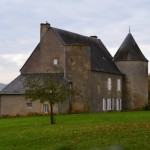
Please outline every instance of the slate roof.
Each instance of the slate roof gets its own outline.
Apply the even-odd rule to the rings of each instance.
[[[113,61],[113,59],[112,57],[100,39],[95,38],[91,37],[84,36],[79,34],[67,31],[64,30],[51,27],[54,32],[55,32],[58,37],[62,42],[64,45],[79,44],[86,44],[90,46],[91,50],[91,70],[95,71],[99,71],[104,72],[116,74],[121,74],[121,73]]]
[[[0,90],[0,95],[10,94],[11,96],[11,94],[15,95],[24,94],[25,91],[24,86],[24,82],[31,77],[40,77],[38,76],[45,77],[49,77],[57,79],[61,81],[65,84],[69,83],[68,82],[68,81],[64,79],[64,74],[62,73],[40,73],[38,74],[22,74],[20,75],[9,84],[1,91]]]
[[[138,46],[131,33],[129,33],[126,37],[125,39],[119,48],[114,57],[114,61],[143,61],[148,62],[148,61],[143,54]]]
[[[93,71],[97,71],[109,73],[118,74],[122,74],[113,61],[113,59],[112,57],[104,45],[101,40],[93,37],[89,37],[85,36],[75,33],[56,28],[50,27],[55,33],[60,40],[61,40],[64,45],[85,44],[90,46],[91,50],[91,70]],[[10,94],[24,94],[25,90],[24,88],[24,84],[25,80],[29,78],[31,75],[27,74],[21,74],[9,84],[1,91],[0,92],[1,95]],[[68,81],[64,79],[64,77],[63,73],[48,73],[44,74],[34,74],[34,76],[44,75],[53,77],[54,76],[59,78],[57,79],[64,81],[62,82],[67,83]],[[33,76],[33,73],[32,75]]]

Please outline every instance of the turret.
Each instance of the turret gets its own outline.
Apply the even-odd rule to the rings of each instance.
[[[123,88],[124,92],[123,107],[124,110],[132,110],[141,108],[147,104],[148,102],[148,61],[143,54],[140,49],[133,37],[131,33],[129,33],[119,48],[117,52],[114,57],[114,61],[120,70],[124,75],[124,84]]]

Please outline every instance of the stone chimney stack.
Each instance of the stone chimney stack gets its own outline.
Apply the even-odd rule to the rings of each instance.
[[[47,22],[45,23],[41,23],[40,34],[40,41],[42,39],[44,35],[48,30],[50,28],[50,24]]]
[[[97,39],[97,36],[95,35],[93,35],[89,37]]]

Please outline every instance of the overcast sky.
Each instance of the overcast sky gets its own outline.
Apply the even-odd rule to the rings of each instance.
[[[131,32],[134,38],[139,46],[141,50],[148,60],[150,60],[150,0],[0,0],[0,83],[9,83],[20,74],[19,70],[25,62],[36,46],[39,42],[40,38],[40,23],[48,22],[54,27],[59,28],[88,36],[93,35],[97,35],[102,41],[107,48],[113,56],[127,35],[129,31],[129,25],[131,28]]]

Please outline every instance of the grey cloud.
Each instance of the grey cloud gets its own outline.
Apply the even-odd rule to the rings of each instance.
[[[102,41],[110,51],[113,55],[116,48],[116,51],[123,41],[125,37],[128,33],[128,26],[131,26],[131,31],[142,50],[144,54],[148,56],[150,60],[150,56],[148,50],[150,47],[149,40],[150,42],[150,19],[149,21],[150,15],[149,11],[150,5],[150,0],[107,0],[103,1],[99,0],[57,0],[53,1],[47,0],[7,0],[0,0],[0,16],[1,20],[0,27],[0,55],[9,54],[18,54],[31,53],[38,43],[40,38],[40,23],[48,21],[52,26],[89,36],[92,35],[97,35]],[[1,66],[4,62],[0,62]]]

